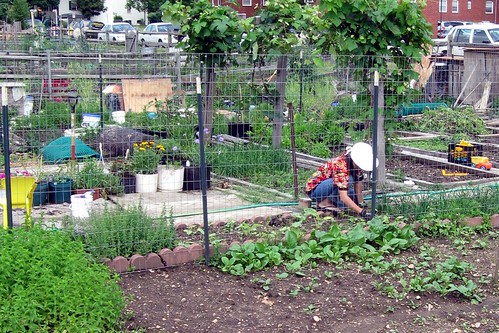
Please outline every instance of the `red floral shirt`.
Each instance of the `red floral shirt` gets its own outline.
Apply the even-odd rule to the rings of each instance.
[[[328,178],[332,178],[335,185],[341,190],[347,190],[348,188],[349,171],[346,157],[345,153],[327,162],[317,170],[307,182],[305,190],[306,194],[307,193],[311,192],[317,185]],[[362,181],[363,177],[363,171],[359,169],[354,176],[354,181]]]

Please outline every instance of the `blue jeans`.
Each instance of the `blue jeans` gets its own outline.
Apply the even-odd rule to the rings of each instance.
[[[330,199],[335,206],[341,209],[345,209],[349,207],[343,203],[340,199],[339,190],[337,186],[333,182],[332,178],[328,178],[317,185],[314,190],[311,191],[309,195],[310,198],[318,203],[328,198]],[[355,193],[354,186],[353,177],[349,175],[348,188],[348,196],[358,205],[358,201]]]

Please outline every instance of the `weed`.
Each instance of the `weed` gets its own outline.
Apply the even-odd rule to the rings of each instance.
[[[391,306],[387,306],[386,310],[385,311],[385,312],[390,313],[391,313],[395,312],[396,308],[397,307]]]
[[[315,277],[309,282],[310,283],[302,288],[303,290],[304,291],[309,293],[314,291],[315,289],[315,288],[319,287],[319,284],[317,282],[318,278]]]
[[[261,286],[261,287],[265,292],[270,290],[271,283],[271,279],[269,278],[267,279],[255,278],[251,280],[251,282],[255,283]]]
[[[296,287],[289,292],[289,295],[293,297],[296,297],[299,293],[301,289],[301,287],[299,286],[297,287]]]
[[[309,305],[304,309],[307,314],[311,314],[317,311],[318,309],[315,304],[311,304]]]

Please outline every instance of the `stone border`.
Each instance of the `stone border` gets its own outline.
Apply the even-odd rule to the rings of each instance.
[[[114,259],[104,258],[102,262],[117,273],[123,273],[153,269],[173,267],[197,261],[204,257],[204,245],[198,244],[192,244],[188,247],[178,246],[173,249],[164,248],[157,253],[150,253],[144,256],[137,254],[133,255],[128,259],[122,256],[115,257]],[[471,227],[477,226],[483,224],[483,217],[470,217],[466,218],[461,222]],[[491,215],[491,224],[493,229],[499,229],[499,213]],[[230,244],[222,242],[219,248],[219,253],[224,253],[234,244],[241,244],[236,241]],[[261,222],[266,220],[266,217],[258,216],[251,219],[243,219],[238,222]],[[273,217],[281,219],[294,219],[293,215],[289,213],[284,213]],[[331,216],[330,212],[318,212],[320,217]],[[209,248],[210,256],[214,255],[214,246],[210,243]],[[221,221],[213,223],[213,226],[223,226],[226,222]],[[182,224],[175,228],[183,230],[186,226]],[[418,229],[421,224],[415,224],[413,228]],[[402,223],[398,226],[402,228],[406,225]]]

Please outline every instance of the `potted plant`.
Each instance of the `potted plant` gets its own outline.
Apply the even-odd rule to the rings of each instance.
[[[74,182],[72,178],[71,174],[68,170],[72,167],[70,165],[66,165],[66,170],[62,165],[57,172],[49,175],[48,178],[48,201],[53,204],[70,203],[71,201],[71,196]]]
[[[120,183],[122,187],[124,194],[135,193],[136,189],[136,179],[135,174],[133,170],[132,162],[130,158],[128,158],[129,154],[129,150],[128,149],[125,158],[119,158],[114,160],[111,164],[110,170],[112,174],[113,174],[120,179]]]
[[[165,150],[163,146],[157,144],[153,141],[145,141],[138,143],[134,143],[133,147],[132,162],[132,170],[134,171],[136,178],[136,193],[149,193],[157,191],[158,175],[157,171],[159,163]]]
[[[195,190],[199,190],[202,188],[201,177],[201,161],[200,154],[199,139],[195,139],[192,143],[187,146],[182,150],[185,157],[185,161],[183,162],[184,168],[184,173],[183,186],[182,190],[186,191]],[[207,188],[209,188],[211,184],[211,168],[208,164],[206,167],[206,172]]]
[[[181,191],[183,186],[184,167],[181,163],[181,156],[180,147],[174,139],[165,139],[160,142],[160,144],[164,149],[158,168],[158,190],[163,192],[174,191]]]
[[[93,191],[93,201],[105,195],[105,189],[108,182],[108,178],[105,172],[103,167],[99,165],[97,160],[93,158],[84,160],[82,166],[80,166],[75,174],[74,179],[74,184],[75,194],[81,194],[89,191]]]
[[[250,113],[255,107],[254,105],[250,105],[249,109],[247,110],[244,109],[238,112],[237,113],[237,121],[229,122],[228,125],[228,134],[235,137],[247,139],[249,138],[248,132],[251,132],[252,130],[250,119]]]
[[[37,185],[34,191],[33,196],[33,206],[39,206],[46,205],[48,202],[49,184],[48,175],[43,169],[43,161],[41,156],[40,158],[37,167],[33,172],[33,176],[35,177]]]

